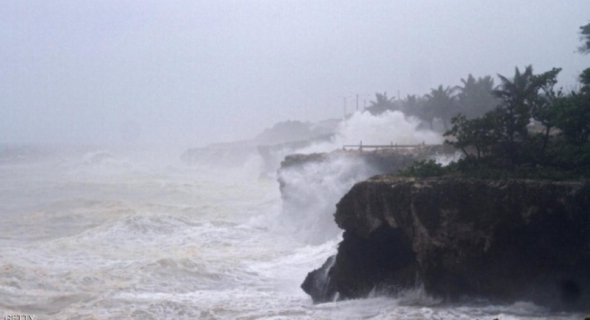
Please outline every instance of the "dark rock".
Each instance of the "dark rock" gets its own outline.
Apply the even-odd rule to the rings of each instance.
[[[334,290],[329,290],[329,273],[334,263],[336,256],[331,256],[320,268],[310,272],[301,286],[302,289],[312,297],[313,301],[324,302],[331,301],[335,299],[335,294]],[[327,295],[329,291],[330,295]]]
[[[427,293],[453,301],[463,297],[485,298],[498,303],[511,303],[517,301],[532,301],[537,304],[562,309],[590,309],[590,184],[581,182],[556,182],[515,180],[497,181],[443,179],[414,179],[379,176],[355,185],[338,203],[335,218],[339,227],[345,230],[334,264],[327,273],[324,294],[313,301],[320,302],[337,295],[342,299],[366,297],[371,291],[394,295],[399,289],[414,286],[417,280],[423,284]]]

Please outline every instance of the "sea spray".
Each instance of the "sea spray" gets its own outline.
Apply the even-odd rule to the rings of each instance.
[[[334,238],[342,231],[335,224],[333,217],[335,210],[335,205],[346,192],[356,183],[378,173],[376,169],[366,164],[362,158],[353,158],[342,156],[334,156],[325,161],[304,163],[300,166],[289,167],[279,171],[278,178],[283,184],[282,192],[283,208],[281,219],[283,227],[297,234],[305,243],[318,244]]]
[[[340,149],[345,145],[369,144],[374,145],[435,144],[441,144],[443,140],[441,135],[433,131],[417,129],[420,122],[397,111],[387,111],[380,115],[374,116],[367,112],[357,112],[347,119],[340,121],[331,134],[326,134],[314,139],[281,143],[270,144],[254,139],[241,142],[218,144],[203,148],[193,148],[186,150],[180,157],[186,163],[192,165],[226,169],[237,168],[243,168],[245,163],[255,161],[260,162],[258,175],[273,179],[280,164],[287,155],[294,154],[328,153]]]
[[[129,319],[247,319],[494,319],[584,319],[580,314],[551,314],[531,304],[517,304],[509,306],[432,306],[427,302],[379,297],[314,305],[299,287],[306,273],[333,255],[340,238],[336,237],[318,245],[305,244],[294,238],[305,234],[289,234],[269,222],[283,222],[278,184],[274,179],[259,178],[255,161],[237,168],[216,170],[202,166],[187,166],[160,158],[161,149],[132,154],[112,148],[103,147],[77,152],[53,148],[48,155],[34,155],[34,161],[20,156],[27,150],[16,150],[18,157],[10,155],[0,166],[0,215],[2,236],[0,240],[0,306],[6,314],[34,314],[35,318],[94,319],[124,318]],[[113,155],[93,164],[86,162],[92,153],[104,150]]]
[[[409,144],[441,144],[444,140],[440,134],[429,130],[421,130],[417,129],[419,122],[414,118],[405,116],[401,111],[387,111],[377,117],[367,112],[356,112],[348,119],[340,123],[332,140],[328,142],[318,143],[297,151],[300,153],[329,152],[343,147],[343,145],[357,145],[361,143],[374,145]]]
[[[436,132],[416,130],[418,122],[398,111],[392,112],[388,111],[379,116],[374,116],[367,112],[358,112],[338,126],[334,138],[330,141],[315,144],[297,151],[297,153],[308,154],[315,152],[333,152],[317,161],[304,161],[300,164],[281,168],[278,172],[283,202],[283,208],[280,222],[291,232],[298,234],[305,243],[318,244],[333,238],[341,232],[334,223],[333,216],[336,204],[345,193],[356,183],[377,174],[385,173],[395,166],[380,166],[368,162],[366,157],[358,156],[358,154],[336,153],[332,151],[342,148],[343,144],[363,141],[369,144],[436,144],[441,143],[442,137]],[[390,158],[384,156],[385,161],[390,161],[397,156],[393,154]]]

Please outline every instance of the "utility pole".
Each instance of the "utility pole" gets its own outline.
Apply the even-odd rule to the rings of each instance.
[[[346,97],[344,97],[343,100],[343,105],[344,119],[346,119]]]

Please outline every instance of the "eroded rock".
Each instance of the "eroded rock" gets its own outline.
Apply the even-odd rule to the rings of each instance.
[[[417,281],[423,284],[427,293],[450,300],[455,300],[466,296],[484,298],[494,302],[532,301],[541,305],[563,309],[590,309],[590,184],[581,182],[557,182],[517,180],[499,181],[444,179],[412,179],[387,176],[379,176],[355,185],[338,203],[335,218],[339,227],[345,230],[334,264],[327,272],[324,295],[314,298],[315,303],[325,301],[321,297],[337,297],[345,299],[366,297],[371,291],[394,295],[400,289],[414,286]]]

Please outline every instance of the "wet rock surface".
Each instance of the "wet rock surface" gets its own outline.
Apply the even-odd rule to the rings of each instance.
[[[334,261],[310,273],[302,287],[317,302],[366,297],[372,293],[393,295],[401,289],[422,285],[428,294],[453,301],[466,297],[487,299],[495,303],[511,303],[517,301],[531,301],[537,304],[559,309],[586,310],[590,308],[590,182],[558,182],[515,180],[494,181],[451,179],[416,179],[387,176],[378,176],[355,185],[338,203],[335,219],[339,227],[346,230]]]

